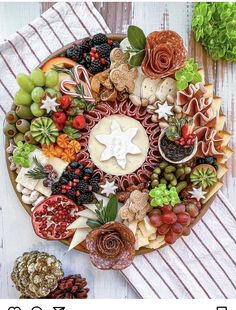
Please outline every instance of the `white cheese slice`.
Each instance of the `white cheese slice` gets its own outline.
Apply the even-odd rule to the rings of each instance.
[[[149,236],[153,233],[148,232],[143,221],[139,223],[138,226],[138,227],[141,232],[144,238],[145,237],[149,238]]]
[[[136,237],[135,250],[137,250],[142,247],[149,245],[149,241],[147,237],[144,237],[140,230],[137,230],[135,237]]]
[[[92,219],[96,220],[97,219],[97,215],[92,211],[88,209],[85,209],[81,211],[77,214],[80,216],[84,217],[88,219]]]
[[[84,206],[93,212],[96,213],[95,211],[97,208],[95,204],[84,204]]]
[[[157,236],[156,237],[156,233],[152,233],[154,234],[150,235],[148,239],[150,240],[148,241],[151,241],[156,240]]]
[[[144,219],[144,224],[147,231],[148,233],[149,231],[150,235],[156,233],[156,229],[155,227],[151,225],[150,220],[148,216],[145,216]]]
[[[107,205],[108,201],[109,203],[109,198],[106,197],[102,195],[95,193],[94,194],[95,196],[98,201],[102,201],[101,200],[103,201],[103,205]]]
[[[69,251],[78,245],[83,241],[87,238],[86,237],[91,230],[90,228],[80,228],[82,229],[77,229],[74,234],[68,250]]]
[[[29,178],[26,175],[26,173],[32,168],[23,168],[23,166],[20,170],[20,171],[17,176],[16,181],[18,183],[24,187],[32,191],[34,190],[38,182],[38,180],[33,180],[35,179]]]
[[[133,221],[128,224],[128,228],[132,231],[134,235],[136,234],[138,221]]]
[[[165,243],[164,238],[163,236],[159,236],[154,240],[150,241],[148,245],[144,247],[152,249],[156,249],[160,247]]]
[[[88,219],[84,217],[80,217],[77,219],[66,228],[69,229],[73,229],[84,228],[88,228],[89,226],[87,225],[87,221]]]

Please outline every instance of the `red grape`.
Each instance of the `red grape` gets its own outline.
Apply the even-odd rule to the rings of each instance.
[[[181,204],[176,204],[173,209],[173,211],[175,214],[184,213],[185,211],[185,205],[180,203]]]
[[[157,233],[160,235],[164,235],[169,231],[171,226],[167,224],[162,224],[161,226],[157,228]]]
[[[191,217],[190,224],[192,224],[195,220],[195,218]]]
[[[186,211],[188,212],[190,216],[195,218],[196,217],[197,217],[199,213],[199,209],[198,208],[195,204],[191,203],[189,203],[186,207]]]
[[[177,222],[184,226],[188,226],[190,223],[191,219],[189,214],[185,212],[186,213],[181,213],[177,215]]]
[[[162,208],[162,212],[165,213],[170,213],[172,210],[172,206],[170,205],[164,205]]]
[[[167,213],[164,213],[161,217],[162,222],[166,224],[172,224],[176,222],[177,221],[177,217],[175,213],[171,212]]]
[[[176,240],[177,239],[177,235],[171,230],[169,230],[165,236],[165,242],[169,244],[173,244]]]
[[[158,214],[152,214],[150,217],[150,222],[154,227],[158,227],[162,225],[163,223],[161,219],[161,216]]]
[[[149,213],[149,217],[150,217],[155,214],[161,215],[162,214],[160,209],[156,208],[152,209]]]
[[[181,233],[185,236],[188,236],[190,233],[190,228],[186,226],[184,226],[183,229],[183,233]]]
[[[177,235],[181,235],[183,231],[183,226],[182,225],[178,223],[174,223],[171,227],[171,230]]]

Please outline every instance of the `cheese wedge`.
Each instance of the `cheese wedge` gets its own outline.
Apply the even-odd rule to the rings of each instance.
[[[220,114],[216,124],[216,131],[222,131],[224,128],[226,120],[226,116],[222,114],[221,115]]]
[[[145,216],[144,219],[144,224],[146,229],[149,233],[150,235],[156,233],[156,228],[153,226],[151,224],[148,216]]]
[[[222,100],[220,97],[214,97],[212,101],[211,108],[216,114],[219,114]]]
[[[203,200],[203,204],[204,204],[219,190],[223,185],[223,183],[219,181],[215,183],[215,184],[208,188],[207,194],[205,195],[205,199]]]
[[[87,224],[87,220],[89,219],[82,217],[80,217],[77,219],[66,228],[70,230],[71,229],[85,228],[88,228],[89,226]]]
[[[96,220],[97,219],[97,215],[92,211],[88,209],[85,209],[83,210],[78,213],[79,215],[80,216],[88,219],[92,219]]]
[[[204,85],[205,89],[206,89],[206,93],[204,95],[205,98],[208,98],[213,97],[213,84],[207,84],[209,85]]]
[[[165,244],[164,238],[163,236],[159,236],[154,240],[150,241],[148,245],[147,244],[146,248],[155,249],[159,248],[164,244]]]
[[[231,138],[231,136],[230,132],[226,131],[220,131],[216,134],[220,137],[218,138],[222,138],[223,140],[221,145],[222,147],[227,146]]]
[[[138,221],[133,221],[129,223],[127,224],[129,225],[127,225],[129,229],[133,232],[134,236],[136,234]]]
[[[136,237],[135,250],[137,250],[142,247],[147,246],[149,243],[149,241],[147,237],[144,237],[140,230],[137,230],[135,237]]]
[[[84,204],[84,206],[93,212],[96,213],[95,211],[97,208],[95,204]]]
[[[77,229],[74,234],[68,250],[69,251],[78,245],[83,241],[87,238],[86,237],[91,230],[90,228],[83,228],[81,229]]]
[[[157,236],[156,237],[156,233],[153,233],[153,234],[149,236],[149,241],[151,241],[156,240]]]
[[[218,165],[217,176],[218,179],[221,179],[225,174],[228,170],[228,167],[224,164],[219,163]]]
[[[138,227],[141,232],[143,236],[144,237],[150,238],[148,237],[151,235],[150,232],[148,232],[143,221],[141,222],[139,222]]]

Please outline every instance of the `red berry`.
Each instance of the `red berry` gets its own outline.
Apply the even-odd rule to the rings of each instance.
[[[81,171],[80,169],[77,169],[74,171],[75,175],[79,175]]]
[[[113,40],[112,39],[108,39],[108,41],[107,41],[109,45],[112,45],[113,44]]]
[[[198,207],[194,204],[191,203],[186,206],[186,211],[190,216],[194,218],[198,216],[199,212],[199,211]]]
[[[72,126],[77,129],[83,129],[85,127],[85,123],[86,123],[85,119],[83,115],[78,115],[76,116],[75,116],[72,122]]]
[[[67,109],[70,105],[72,100],[71,99],[68,95],[64,95],[59,99],[60,103],[60,107],[63,109]]]
[[[66,123],[67,118],[65,113],[63,112],[55,112],[52,117],[53,121],[55,124],[59,124],[61,125]]]
[[[172,212],[168,212],[170,213],[164,213],[161,217],[162,222],[166,224],[172,224],[176,222],[177,218],[176,214]]]
[[[165,242],[168,244],[172,244],[176,241],[177,237],[177,235],[171,230],[169,230],[165,236]]]
[[[168,213],[172,212],[172,206],[170,205],[164,205],[161,210],[162,210],[163,213]]]
[[[183,231],[183,226],[182,225],[178,223],[174,223],[171,227],[171,230],[177,235],[181,235]]]
[[[170,225],[166,224],[162,224],[161,226],[157,228],[157,233],[160,235],[164,235],[168,232],[171,227]]]
[[[92,47],[91,50],[92,53],[96,53],[97,52],[96,47]]]
[[[80,196],[80,191],[76,191],[76,195],[77,197]]]
[[[185,205],[180,203],[181,204],[176,204],[173,209],[173,211],[175,214],[184,213],[185,211]]]
[[[106,59],[105,58],[101,58],[100,61],[101,64],[104,65],[106,64]]]
[[[99,59],[99,54],[97,53],[95,53],[94,57],[96,58],[94,59]]]
[[[157,214],[152,214],[154,215],[151,215],[150,219],[150,223],[155,227],[160,227],[163,223],[161,219],[161,216]]]
[[[189,214],[185,212],[186,213],[183,213],[177,214],[177,222],[184,226],[188,226],[190,223],[191,219]]]
[[[179,139],[178,141],[177,139],[175,142],[176,145],[179,145],[180,143]]]
[[[95,59],[95,57],[93,55],[91,58],[92,63]]]

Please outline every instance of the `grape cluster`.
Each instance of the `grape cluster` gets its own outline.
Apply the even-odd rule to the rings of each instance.
[[[168,244],[172,244],[176,241],[178,237],[182,235],[186,236],[190,234],[190,230],[189,226],[195,219],[199,213],[199,205],[192,202],[182,203],[177,204],[173,207],[170,205],[166,205],[159,209],[154,209],[149,213],[150,222],[157,230],[157,235],[164,235],[165,241]]]

